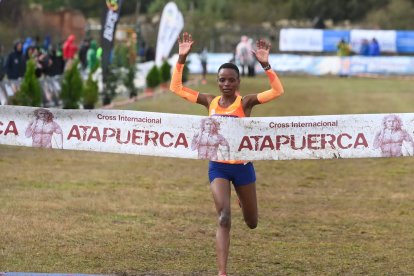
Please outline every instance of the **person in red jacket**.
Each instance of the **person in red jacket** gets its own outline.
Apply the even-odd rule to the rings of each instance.
[[[67,67],[70,66],[77,53],[78,49],[78,48],[75,43],[75,35],[71,34],[64,43],[63,48],[63,57],[65,61],[66,65],[65,68],[69,68]]]

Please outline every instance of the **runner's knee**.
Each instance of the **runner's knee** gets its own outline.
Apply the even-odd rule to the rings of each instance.
[[[220,214],[219,215],[218,221],[220,226],[224,227],[228,227],[228,229],[231,225],[231,218],[230,211],[225,210],[221,210]]]

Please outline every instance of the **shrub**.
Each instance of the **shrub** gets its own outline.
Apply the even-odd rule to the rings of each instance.
[[[83,95],[83,84],[81,76],[78,67],[79,62],[77,59],[73,64],[70,69],[65,72],[64,77],[62,83],[62,91],[60,97],[63,103],[63,109],[78,109],[80,101]]]
[[[155,64],[150,70],[147,75],[146,77],[146,81],[147,87],[152,88],[154,88],[161,84],[161,80],[160,73],[158,68]]]
[[[118,68],[124,67],[125,68],[129,65],[128,54],[128,49],[126,46],[122,45],[117,45],[114,50],[113,59],[113,65]]]
[[[42,103],[42,90],[39,81],[35,75],[35,70],[36,65],[34,60],[30,59],[26,65],[26,69],[24,77],[19,90],[12,99],[12,103],[16,105],[29,106],[33,106],[40,107]]]
[[[93,80],[92,75],[92,73],[89,73],[84,89],[83,101],[83,105],[85,109],[92,109],[96,106],[95,105],[98,100],[98,90],[99,90],[97,82]]]
[[[116,94],[116,90],[118,78],[117,74],[116,76],[114,65],[110,65],[107,71],[106,79],[105,79],[103,92],[103,96],[102,101],[103,99],[103,105],[107,105],[111,103]]]
[[[128,70],[126,75],[124,79],[124,84],[127,89],[128,89],[130,98],[137,96],[137,89],[134,82],[135,79],[136,69],[134,64],[132,64],[128,66],[127,70]]]
[[[171,79],[171,65],[166,61],[165,60],[160,68],[161,81],[162,83],[166,83],[170,81]]]

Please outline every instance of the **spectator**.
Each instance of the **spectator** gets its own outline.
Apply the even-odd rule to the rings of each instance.
[[[141,62],[145,61],[145,59],[146,45],[144,41],[142,43],[141,41],[141,46],[139,48],[139,53],[138,51],[139,58],[139,62]]]
[[[39,53],[38,49],[34,46],[29,46],[26,50],[26,52],[24,56],[26,61],[26,62],[31,58],[36,59]]]
[[[39,35],[36,35],[34,38],[34,40],[32,44],[32,46],[35,46],[38,50],[39,48],[39,51],[42,46],[40,42],[40,38]]]
[[[94,40],[92,40],[91,39],[89,48],[87,52],[87,67],[89,71],[90,72],[91,72],[95,69],[98,64],[97,49],[98,49],[97,42]]]
[[[155,60],[155,52],[153,47],[150,46],[146,49],[145,54],[145,61],[150,61]]]
[[[35,74],[37,78],[40,78],[42,75],[44,67],[48,65],[42,62],[44,62],[43,58],[44,59],[45,58],[36,46],[31,46],[27,48],[27,51],[25,57],[25,62],[29,61],[31,58],[35,63]],[[45,62],[48,63],[48,61]]]
[[[337,46],[337,55],[340,56],[349,56],[351,52],[350,47],[347,42],[343,39],[341,39]]]
[[[255,75],[255,67],[256,61],[253,57],[253,55],[252,54],[248,64],[248,76],[250,77],[254,77]],[[252,38],[249,38],[248,41],[249,46],[251,50],[249,51],[253,51],[254,49],[254,43]]]
[[[63,56],[64,60],[69,60],[74,58],[78,50],[76,45],[75,44],[75,37],[74,35],[70,35],[66,41],[64,42],[63,49]]]
[[[0,81],[2,81],[5,75],[5,63],[6,59],[4,55],[4,47],[1,43],[0,46]]]
[[[56,46],[52,46],[50,50],[49,54],[51,61],[51,65],[48,70],[46,74],[50,76],[62,75],[64,71],[65,61],[64,63],[63,57],[62,50],[59,44]]]
[[[83,70],[84,70],[88,67],[87,54],[90,46],[90,42],[89,39],[84,39],[81,44],[79,51],[79,58],[82,69]]]
[[[23,45],[22,45],[21,41],[16,41],[14,45],[14,48],[12,52],[8,55],[5,68],[8,79],[12,80],[16,80],[19,78],[24,76],[25,70],[25,59],[22,50]]]
[[[233,44],[235,45],[232,45],[232,48],[235,50],[232,52],[232,56],[230,60],[229,59],[229,63],[233,63],[236,64],[236,50],[237,44]]]
[[[361,42],[360,53],[360,55],[365,56],[369,56],[370,48],[369,50],[370,45],[369,47],[369,41],[367,39],[363,39]]]
[[[51,39],[50,35],[48,35],[44,38],[43,45],[43,49],[48,52],[50,50],[51,44]]]
[[[128,40],[126,44],[127,48],[128,61],[129,65],[131,65],[136,64],[137,60],[137,56],[136,45],[134,41],[130,40]]]
[[[251,44],[249,44],[247,36],[242,36],[240,42],[237,44],[236,49],[236,53],[235,60],[236,58],[236,63],[241,66],[242,70],[241,75],[244,76],[246,75],[246,67],[248,71],[248,67],[250,63],[251,64],[253,59],[252,50]]]
[[[100,61],[102,57],[103,51],[102,47],[98,47],[97,52],[96,50],[96,54],[98,61]]]
[[[369,46],[369,55],[372,56],[379,56],[380,54],[380,47],[378,42],[375,37],[371,40],[371,42]]]
[[[75,37],[72,33],[64,43],[63,48],[63,57],[65,61],[65,69],[67,69],[71,67],[73,59],[75,58],[78,49],[77,46],[75,44]]]
[[[206,78],[207,72],[207,61],[208,51],[206,47],[205,46],[199,55],[200,60],[202,67],[202,84],[206,84],[207,82]]]
[[[34,45],[33,41],[31,37],[27,37],[24,42],[22,47],[23,55],[27,56],[27,52],[30,47],[34,46]]]
[[[326,27],[325,22],[324,24],[324,19],[322,17],[316,16],[313,20],[312,22],[313,28],[318,29],[325,29]]]
[[[42,76],[43,74],[47,74],[50,69],[52,65],[52,60],[48,52],[47,52],[42,49],[41,49],[38,54],[37,58],[37,62],[36,75],[38,78]]]

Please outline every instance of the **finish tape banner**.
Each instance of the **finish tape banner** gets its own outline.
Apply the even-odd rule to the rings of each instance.
[[[20,146],[133,154],[166,157],[219,160],[275,160],[308,159],[359,158],[413,156],[414,113],[392,114],[367,114],[320,116],[270,117],[237,118],[216,116],[211,117],[147,112],[116,110],[70,110],[9,106],[0,106],[0,144]]]

